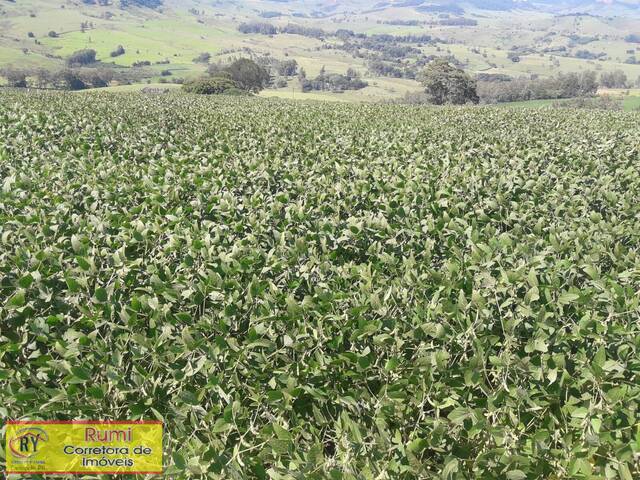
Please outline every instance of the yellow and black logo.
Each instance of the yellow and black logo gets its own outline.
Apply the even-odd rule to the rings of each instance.
[[[35,427],[29,427],[27,428],[23,428],[17,431],[14,437],[9,440],[9,448],[12,455],[17,458],[30,458],[36,455],[44,444],[49,439],[47,433],[43,429]]]

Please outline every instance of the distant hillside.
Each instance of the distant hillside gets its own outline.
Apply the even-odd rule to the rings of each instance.
[[[388,9],[394,9],[410,7],[422,12],[427,11],[458,14],[470,10],[500,11],[529,10],[560,14],[580,11],[588,13],[606,16],[628,13],[636,13],[640,8],[640,0],[459,0],[394,0],[384,1],[373,4],[356,0],[338,0],[330,2],[324,2],[301,0],[284,0],[280,1],[269,1],[259,2],[268,5],[278,5],[305,10],[310,10],[334,14],[347,11],[364,12],[362,11],[379,12]]]
[[[22,69],[32,83],[40,70],[56,72],[68,66],[68,58],[79,50],[95,51],[95,62],[82,68],[109,69],[108,84],[137,83],[178,83],[204,73],[211,64],[242,56],[261,61],[274,71],[274,88],[268,93],[278,96],[298,96],[306,83],[293,74],[282,75],[282,65],[295,62],[297,72],[303,72],[312,85],[321,72],[341,78],[352,68],[367,86],[356,91],[315,90],[305,95],[351,101],[373,101],[400,97],[421,89],[415,77],[433,58],[442,57],[471,74],[517,77],[550,77],[561,73],[595,71],[599,74],[621,71],[633,85],[640,73],[640,0],[382,0],[378,2],[365,0],[33,0],[0,0],[0,69]]]

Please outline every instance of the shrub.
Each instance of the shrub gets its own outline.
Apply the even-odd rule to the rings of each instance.
[[[190,80],[184,83],[183,87],[184,91],[191,93],[208,95],[217,94],[222,94],[231,89],[237,88],[237,85],[231,79],[220,77],[201,77],[196,79]]]
[[[521,61],[521,60],[520,56],[516,53],[514,52],[510,52],[507,56],[509,60],[510,60],[515,63],[517,63]]]
[[[224,91],[224,95],[239,96],[246,96],[250,94],[247,91],[240,89],[236,87],[232,87]]]
[[[621,99],[612,97],[607,95],[596,97],[584,97],[573,99],[556,101],[551,105],[555,108],[573,108],[593,110],[600,110],[619,111],[623,110],[623,103]]]
[[[82,90],[88,87],[80,76],[78,72],[70,69],[64,69],[56,74],[55,79],[56,86],[63,89],[70,90]]]
[[[82,81],[85,85],[85,87],[98,88],[102,88],[107,87],[112,77],[111,72],[103,70],[91,69],[85,71],[81,73],[80,77]]]
[[[7,68],[0,70],[0,74],[6,78],[8,86],[15,88],[27,88],[26,72],[22,70],[7,67]]]
[[[212,54],[204,52],[206,53],[202,53],[195,58],[193,60],[194,63],[209,63]]]
[[[69,56],[66,62],[68,66],[77,66],[88,65],[96,62],[96,51],[92,49],[84,49],[75,52]]]
[[[118,45],[118,47],[113,51],[110,54],[111,57],[114,58],[125,54],[125,50],[123,46],[122,45]]]

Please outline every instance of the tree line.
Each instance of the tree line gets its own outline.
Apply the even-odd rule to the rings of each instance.
[[[452,65],[444,58],[438,58],[429,63],[417,77],[425,89],[422,93],[411,93],[406,95],[402,102],[413,103],[427,103],[439,105],[454,104],[500,103],[544,99],[558,99],[591,98],[595,96],[600,86],[624,88],[630,86],[626,76],[622,70],[602,73],[599,80],[596,72],[592,71],[577,73],[562,73],[546,78],[512,78],[502,74],[481,74],[474,78],[462,70]],[[640,77],[637,84],[640,86]]]
[[[244,34],[252,34],[250,33],[267,35],[286,34],[293,34],[320,39],[329,36],[329,34],[320,28],[310,27],[294,24],[288,24],[282,27],[277,27],[274,25],[267,22],[249,22],[247,23],[241,23],[238,27],[238,31]]]
[[[320,91],[331,91],[335,93],[339,93],[348,90],[359,90],[368,86],[367,82],[361,79],[360,75],[354,68],[349,68],[345,74],[327,73],[324,65],[317,76],[313,79],[308,79],[303,69],[298,76],[302,92],[308,92],[313,90]]]
[[[0,70],[0,76],[4,77],[8,86],[16,88],[33,88],[48,89],[71,90],[80,90],[88,88],[100,88],[108,86],[113,80],[117,79],[123,83],[128,81],[113,69],[105,68],[71,68],[67,67],[56,71],[52,71],[41,68],[31,69],[25,68],[5,67]]]
[[[115,80],[120,84],[126,84],[142,80],[151,76],[149,71],[138,68],[119,68],[112,63],[108,64],[100,62],[97,58],[97,52],[92,49],[82,49],[74,52],[65,59],[64,67],[54,70],[49,70],[42,68],[29,68],[9,66],[0,69],[0,77],[5,77],[7,86],[17,88],[30,88],[76,90],[105,87]],[[116,57],[126,54],[123,45],[118,45],[115,50],[111,52],[110,57]],[[133,62],[132,67],[143,67],[152,65],[149,61]],[[162,77],[171,75],[170,71],[166,70],[161,73]],[[158,64],[169,63],[169,60],[154,62]],[[180,79],[176,79],[173,83],[182,83]]]
[[[485,75],[478,78],[477,87],[478,95],[483,103],[497,103],[545,99],[561,99],[592,96],[596,94],[599,87],[614,88],[628,88],[632,86],[629,81],[627,76],[622,69],[610,72],[601,72],[599,79],[596,71],[587,71],[579,73],[562,73],[546,78],[535,77],[531,78],[522,77],[518,78],[512,78],[501,75],[494,77]],[[640,77],[637,82],[640,87]]]
[[[265,35],[288,34],[294,34],[319,39],[334,37],[344,41],[357,39],[366,40],[377,43],[428,43],[434,41],[444,42],[426,34],[417,35],[413,34],[402,35],[378,34],[368,35],[364,33],[357,33],[348,29],[339,29],[334,32],[330,32],[316,27],[309,27],[297,24],[290,23],[284,26],[279,27],[270,23],[257,21],[240,23],[237,30],[244,34],[261,34]]]
[[[251,93],[256,93],[269,86],[283,87],[287,85],[286,79],[296,75],[302,92],[317,91],[329,91],[337,93],[347,90],[357,90],[369,86],[355,69],[349,68],[345,74],[328,73],[323,66],[316,78],[308,78],[304,69],[299,69],[297,62],[293,59],[279,60],[266,55],[256,59],[242,58],[236,59],[226,64],[219,63],[211,64],[208,69],[207,75],[192,79],[184,83],[183,89],[188,93],[209,94],[230,94],[237,95]],[[281,82],[274,82],[274,75],[281,76]]]
[[[501,79],[494,81],[489,80],[479,81],[477,88],[478,94],[483,103],[496,103],[544,99],[559,99],[595,95],[598,88],[597,74],[593,71],[578,73],[561,73],[548,78],[511,78],[507,80]]]

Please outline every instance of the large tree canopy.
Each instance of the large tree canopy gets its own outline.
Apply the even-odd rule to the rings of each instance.
[[[462,70],[450,65],[445,59],[436,59],[430,63],[419,76],[418,78],[424,87],[430,102],[437,105],[450,104],[460,105],[470,103],[479,103],[479,98],[476,91],[476,82],[467,74]]]
[[[257,93],[271,83],[271,77],[269,71],[252,60],[244,58],[240,58],[227,65],[216,63],[210,65],[208,69],[209,76],[200,77],[186,82],[183,88],[187,91],[192,93],[207,94],[217,94],[228,93],[241,94],[243,91]]]
[[[88,65],[96,62],[96,58],[97,52],[92,49],[84,49],[73,52],[68,58],[66,62],[68,66],[75,66]]]
[[[240,58],[232,63],[224,69],[230,75],[233,80],[241,89],[253,92],[258,92],[268,85],[271,79],[269,72],[252,60],[245,58]]]

